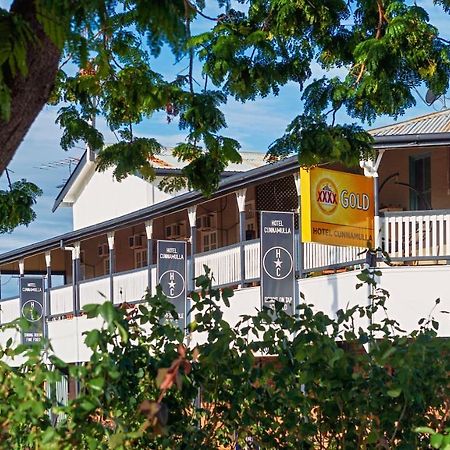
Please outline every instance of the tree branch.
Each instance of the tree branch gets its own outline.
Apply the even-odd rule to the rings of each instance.
[[[209,20],[213,21],[218,22],[223,19],[215,18],[211,17],[206,15],[194,5],[191,1],[187,0],[183,0],[185,1],[185,5],[187,3],[191,9],[192,9],[198,14],[202,17]]]
[[[194,56],[193,47],[189,48],[189,83],[190,91],[193,95],[194,92],[193,83],[193,70]],[[190,25],[189,8],[193,8],[195,11],[195,8],[188,0],[184,0],[185,10],[185,22],[187,38],[189,39],[191,35],[190,30]]]

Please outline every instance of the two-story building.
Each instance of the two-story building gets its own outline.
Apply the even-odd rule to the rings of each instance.
[[[299,223],[299,200],[301,180],[297,158],[292,157],[267,165],[261,153],[243,153],[243,164],[230,166],[224,174],[218,190],[208,199],[198,192],[186,191],[168,195],[158,187],[162,177],[180,175],[181,163],[167,150],[153,160],[158,178],[150,183],[135,175],[120,182],[114,181],[111,171],[97,173],[94,153],[86,152],[56,199],[54,208],[71,207],[73,212],[73,231],[0,255],[0,269],[2,276],[44,275],[46,282],[46,317],[48,334],[58,355],[69,362],[79,362],[89,358],[83,342],[82,332],[100,325],[98,321],[87,318],[80,312],[85,304],[109,300],[117,304],[139,302],[148,287],[153,293],[156,286],[156,241],[162,239],[185,240],[188,244],[190,280],[188,288],[193,289],[193,277],[202,273],[204,264],[212,269],[216,286],[235,286],[235,295],[224,316],[233,322],[242,314],[250,314],[260,307],[260,211],[293,211],[296,215],[296,229]],[[439,335],[450,336],[450,316],[439,311],[450,310],[450,294],[447,288],[450,273],[450,111],[446,110],[372,130],[377,159],[350,171],[373,177],[378,207],[375,211],[376,241],[393,258],[391,267],[379,260],[379,284],[391,293],[387,312],[408,331],[417,327],[418,320],[429,315],[437,298],[441,299],[440,307],[432,313],[441,323]],[[341,247],[301,241],[297,233],[296,245],[297,303],[301,292],[316,308],[331,314],[348,305],[368,303],[368,292],[363,289],[356,290],[357,276],[365,261],[365,248]],[[0,300],[0,321],[4,324],[21,316],[19,295]],[[3,332],[0,342],[12,336],[13,332]]]

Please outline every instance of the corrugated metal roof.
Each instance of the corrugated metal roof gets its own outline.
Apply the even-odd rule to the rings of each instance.
[[[446,109],[446,110],[435,112],[397,123],[390,125],[369,130],[370,134],[375,137],[385,136],[406,135],[414,135],[440,133],[445,133],[450,132],[450,109]]]
[[[265,164],[264,158],[266,153],[254,152],[240,152],[242,159],[242,163],[238,164],[230,163],[225,170],[227,172],[241,172],[253,169],[261,166]],[[177,157],[172,154],[173,148],[164,148],[158,155],[151,159],[153,166],[160,169],[181,169],[189,163],[187,162],[179,161]]]

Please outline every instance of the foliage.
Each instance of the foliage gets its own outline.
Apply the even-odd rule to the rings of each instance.
[[[415,431],[418,433],[430,434],[430,443],[432,448],[446,450],[450,450],[450,428],[446,428],[443,433],[436,432],[436,431],[428,427],[417,427]]]
[[[38,196],[42,195],[42,191],[36,185],[25,180],[21,180],[10,184],[9,190],[0,190],[0,217],[5,218],[0,221],[0,233],[12,232],[14,228],[20,225],[28,225],[37,217],[32,207],[36,202]]]
[[[237,142],[231,147],[219,144],[226,138],[220,133],[227,123],[221,107],[230,96],[243,102],[278,93],[288,83],[298,83],[304,104],[303,111],[287,129],[287,133],[272,149],[275,157],[298,152],[301,163],[308,164],[330,160],[350,163],[367,155],[369,138],[361,129],[350,124],[335,124],[335,113],[342,109],[355,119],[370,123],[380,114],[398,116],[415,103],[413,91],[423,84],[439,95],[448,88],[449,62],[449,46],[429,20],[426,9],[405,0],[386,0],[345,2],[341,0],[269,0],[244,0],[208,2],[208,7],[220,12],[212,17],[207,14],[205,1],[197,0],[163,0],[156,2],[141,0],[84,0],[74,3],[69,1],[36,0],[36,16],[47,34],[62,51],[61,69],[56,81],[52,103],[68,102],[71,106],[63,108],[64,148],[81,138],[97,148],[80,129],[80,119],[102,114],[113,131],[125,130],[149,118],[157,111],[165,111],[169,121],[178,118],[180,129],[187,131],[186,145],[201,146],[201,155],[195,158],[209,159],[207,163],[197,163],[214,169],[210,187],[205,173],[200,181],[194,160],[184,174],[193,187],[208,191],[217,183],[217,171],[236,158]],[[10,101],[8,78],[26,74],[28,51],[38,51],[39,45],[26,23],[12,8],[11,12],[1,9],[0,24],[3,38],[0,50],[0,89],[3,120],[8,118]],[[186,69],[172,79],[156,71],[158,56],[188,61]],[[131,151],[123,144],[132,142],[132,136],[122,135],[118,140],[123,151]],[[113,163],[123,158],[116,151],[103,156]],[[434,0],[434,4],[448,12],[448,1]],[[314,139],[324,143],[314,152],[308,142]],[[317,80],[314,65],[325,75]]]
[[[445,429],[449,427],[449,343],[436,337],[432,317],[423,322],[419,330],[402,336],[398,324],[384,316],[387,292],[375,289],[372,306],[341,309],[333,319],[302,301],[294,317],[285,314],[279,304],[275,311],[263,310],[252,316],[243,316],[235,327],[224,320],[224,310],[234,301],[231,289],[212,289],[210,279],[207,275],[197,278],[198,292],[192,294],[193,307],[190,315],[189,336],[174,325],[175,309],[160,292],[140,305],[115,308],[109,301],[102,305],[87,305],[84,310],[88,318],[99,316],[104,320],[103,328],[86,332],[85,343],[93,351],[89,361],[79,366],[66,364],[54,356],[48,343],[41,346],[13,348],[11,341],[0,351],[4,357],[25,357],[15,370],[0,362],[0,434],[0,448],[91,449],[193,449],[244,448],[251,441],[262,449],[321,449],[438,448],[447,439]],[[46,385],[53,386],[62,373],[68,373],[79,382],[79,396],[64,406],[46,394]],[[368,319],[373,322],[365,332],[358,324]],[[429,445],[427,436],[420,433],[433,434]],[[52,420],[62,413],[66,419]],[[360,277],[371,283],[366,273]]]
[[[152,157],[159,144],[150,136],[146,142],[133,136],[135,127],[158,112],[165,113],[169,122],[177,120],[180,129],[186,131],[186,139],[174,148],[177,156],[188,164],[176,180],[164,180],[162,188],[172,190],[186,187],[199,190],[208,196],[217,188],[221,173],[230,162],[239,162],[240,143],[222,133],[227,124],[223,107],[229,97],[244,102],[279,93],[282,87],[294,83],[299,86],[299,99],[304,103],[286,131],[269,149],[268,159],[272,161],[296,153],[302,165],[308,166],[324,162],[339,162],[350,165],[371,155],[371,137],[357,124],[336,123],[336,114],[341,110],[357,121],[370,124],[381,113],[396,117],[415,104],[414,91],[424,85],[440,95],[448,88],[450,62],[449,43],[440,37],[437,28],[430,24],[426,9],[406,0],[348,1],[336,0],[243,0],[208,2],[201,0],[87,0],[71,1],[35,0],[35,18],[47,35],[61,51],[61,65],[49,103],[62,106],[57,121],[63,129],[61,148],[68,149],[81,139],[99,154],[99,171],[116,165],[115,175],[118,180],[140,171],[146,179],[154,176]],[[9,121],[13,80],[27,75],[29,53],[39,53],[41,45],[32,24],[21,14],[22,0],[13,0],[10,11],[0,8],[0,120]],[[118,139],[110,150],[104,149],[104,139],[89,120],[101,115]],[[175,77],[156,71],[161,59],[177,62],[186,61],[186,66]],[[447,14],[449,10],[448,0],[433,0]]]

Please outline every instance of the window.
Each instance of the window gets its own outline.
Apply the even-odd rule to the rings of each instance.
[[[202,215],[201,215],[197,217],[196,222],[196,228],[201,231],[204,230],[209,230],[214,229],[216,228],[217,218],[217,213],[210,213]]]
[[[410,157],[410,210],[426,210],[431,209],[431,157],[428,155],[422,155],[418,156]]]
[[[253,200],[245,203],[245,240],[249,240],[256,239],[256,226],[257,216],[256,212],[255,201]]]
[[[216,249],[218,248],[217,235],[217,231],[215,230],[213,231],[202,231],[201,234],[201,252],[205,252]]]
[[[166,227],[165,231],[165,235],[167,239],[176,239],[185,236],[186,232],[186,225],[185,221],[181,221],[181,222],[171,224],[167,226]]]
[[[147,267],[148,263],[147,254],[147,249],[137,249],[139,250],[135,250],[134,254],[135,264],[135,269]]]
[[[100,257],[105,257],[109,256],[109,248],[107,243],[101,243],[103,244],[99,244],[97,250],[97,255]]]
[[[110,263],[109,256],[107,259],[106,257],[103,261],[104,275],[108,275],[110,270]]]

